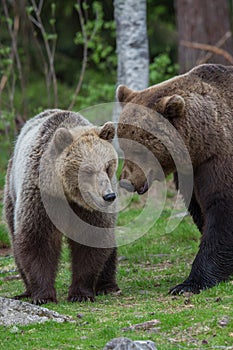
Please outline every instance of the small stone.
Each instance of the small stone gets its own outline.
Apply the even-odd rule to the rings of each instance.
[[[226,327],[228,325],[229,321],[229,317],[227,316],[225,316],[218,322],[219,326],[224,327]]]
[[[144,350],[157,350],[156,346],[155,348],[155,343],[152,341],[148,340],[146,341],[134,341],[135,344],[139,346],[139,349]]]
[[[108,342],[104,348],[103,350],[157,350],[157,348],[155,346],[154,342],[150,341],[151,340],[143,341],[139,341],[141,340],[136,341],[132,341],[132,340],[128,338],[121,337],[119,338],[115,338]]]
[[[119,256],[118,258],[118,262],[124,261],[129,259],[125,256]]]
[[[223,298],[219,297],[215,299],[215,302],[221,302],[223,300],[221,299]]]
[[[15,334],[19,333],[20,331],[20,330],[17,326],[13,326],[10,330],[10,333]]]

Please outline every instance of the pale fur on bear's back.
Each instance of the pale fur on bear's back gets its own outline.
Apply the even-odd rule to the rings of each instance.
[[[12,169],[10,176],[10,189],[12,198],[15,200],[15,219],[17,220],[18,205],[20,205],[22,192],[25,188],[23,183],[29,181],[37,186],[39,181],[38,166],[39,166],[35,151],[37,146],[39,151],[38,155],[41,155],[41,152],[55,132],[55,130],[59,127],[91,126],[91,124],[78,113],[70,112],[65,112],[58,109],[56,110],[48,110],[29,120],[24,126],[19,136],[15,145],[15,152],[14,150]],[[37,172],[37,176],[30,176],[35,172],[30,170],[34,168]],[[43,135],[47,135],[49,136],[45,138],[44,143],[43,142]],[[58,114],[60,118],[56,118]],[[50,128],[52,124],[53,129]],[[33,158],[30,156],[34,154]],[[17,225],[16,221],[15,221],[15,225]]]

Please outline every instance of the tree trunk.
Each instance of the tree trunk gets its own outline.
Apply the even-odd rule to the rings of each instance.
[[[149,76],[149,63],[148,40],[147,33],[146,10],[146,0],[114,0],[114,15],[116,23],[116,41],[118,62],[117,75],[117,86],[123,84],[133,89],[138,90],[144,89],[148,86]],[[118,104],[115,103],[112,118],[117,125],[121,108]],[[121,153],[117,138],[115,138],[114,143],[115,147],[121,157]]]
[[[181,73],[185,72],[197,64],[205,62],[213,63],[230,64],[222,55],[211,54],[206,51],[193,48],[189,46],[183,45],[182,41],[194,42],[204,44],[219,46],[230,54],[233,54],[233,42],[231,36],[224,40],[226,33],[231,31],[229,11],[228,4],[228,0],[180,0],[176,0],[176,9],[179,43],[179,59],[180,71]]]
[[[114,14],[116,22],[117,44],[118,66],[117,85],[124,84],[131,88],[138,90],[146,88],[148,85],[148,70],[149,63],[148,44],[146,20],[146,0],[114,0]]]

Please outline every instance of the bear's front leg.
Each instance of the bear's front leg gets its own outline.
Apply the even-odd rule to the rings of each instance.
[[[182,283],[174,287],[170,291],[171,294],[181,294],[185,292],[199,293],[201,290],[212,287],[220,282],[228,279],[233,272],[233,224],[232,220],[233,206],[233,202],[232,198],[224,199],[221,198],[216,200],[207,211],[203,235],[199,251],[193,263],[189,277]]]
[[[120,289],[117,284],[116,280],[116,276],[117,256],[117,248],[111,248],[111,253],[109,257],[105,263],[104,267],[99,277],[98,278],[96,286],[96,295],[105,295],[111,293],[120,291]]]
[[[68,301],[75,302],[91,301],[94,302],[96,293],[95,289],[98,277],[103,269],[105,263],[108,258],[109,251],[108,249],[94,248],[82,245],[70,239],[68,240],[70,247],[71,251],[72,263],[72,281],[71,285],[69,289],[68,297]]]

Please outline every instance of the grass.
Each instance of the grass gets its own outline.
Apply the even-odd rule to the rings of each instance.
[[[187,295],[176,297],[168,295],[169,288],[182,281],[190,271],[190,266],[198,249],[199,239],[199,233],[188,216],[181,223],[173,232],[168,234],[164,233],[170,210],[166,209],[158,220],[148,233],[133,243],[119,248],[118,282],[122,290],[122,294],[103,296],[97,298],[95,303],[71,304],[66,301],[67,290],[70,282],[69,261],[69,255],[65,244],[57,280],[58,304],[48,304],[47,307],[63,314],[73,316],[76,322],[60,324],[53,322],[37,325],[10,327],[0,327],[0,348],[4,350],[19,349],[102,349],[111,338],[125,336],[134,339],[149,339],[154,341],[159,349],[213,349],[217,348],[232,349],[233,337],[232,282],[223,283],[198,295]],[[8,277],[16,274],[14,261],[12,256],[0,257],[0,296],[10,297],[23,291],[23,285],[21,280],[9,280]],[[155,319],[159,321],[158,325],[149,330],[123,330],[129,326]],[[120,214],[119,223],[124,223],[127,217],[132,219],[138,215],[138,209],[129,208],[128,212]]]
[[[0,201],[0,248],[6,248],[10,246],[10,241],[8,233],[6,227],[5,223],[1,219],[2,205]],[[0,195],[1,197],[1,193]]]

